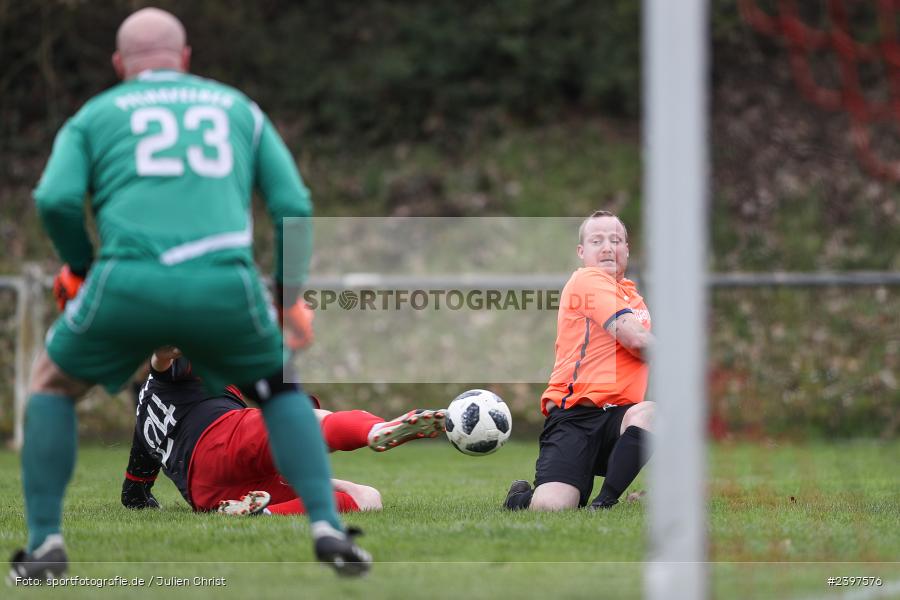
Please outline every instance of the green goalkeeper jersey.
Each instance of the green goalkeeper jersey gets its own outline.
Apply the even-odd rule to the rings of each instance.
[[[84,198],[89,193],[100,239],[98,258],[152,261],[165,265],[252,261],[251,193],[254,187],[262,193],[275,226],[276,280],[291,285],[301,284],[306,272],[311,244],[309,218],[312,210],[309,196],[288,149],[265,114],[240,91],[217,82],[174,70],[147,71],[92,98],[58,132],[49,161],[34,194],[40,215],[62,260],[76,270],[87,270],[95,256],[85,228]],[[282,257],[282,240],[291,256]]]

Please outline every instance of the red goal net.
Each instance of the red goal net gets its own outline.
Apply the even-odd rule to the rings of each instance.
[[[843,111],[849,115],[851,126],[850,134],[860,160],[866,170],[877,177],[900,182],[900,157],[890,158],[889,151],[874,141],[875,135],[900,122],[900,43],[897,36],[897,23],[900,0],[824,0],[817,2],[790,0],[774,0],[767,5],[774,6],[771,12],[763,9],[757,0],[739,0],[741,15],[752,27],[763,34],[781,39],[788,49],[792,73],[797,86],[806,99],[826,110]],[[815,63],[823,56],[830,58],[832,72],[823,76],[822,69],[815,69]]]

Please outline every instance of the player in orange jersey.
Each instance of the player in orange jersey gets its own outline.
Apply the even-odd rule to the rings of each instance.
[[[590,504],[593,509],[613,507],[646,462],[649,432],[652,428],[654,402],[644,401],[648,372],[645,354],[653,341],[649,312],[634,283],[625,277],[629,253],[626,227],[616,215],[605,211],[596,211],[581,224],[576,251],[584,266],[575,271],[562,291],[558,316],[555,365],[547,388],[541,397],[541,411],[547,417],[541,434],[534,488],[525,480],[514,481],[504,502],[507,509],[560,510],[586,506],[593,487],[594,475],[605,477],[600,493]]]

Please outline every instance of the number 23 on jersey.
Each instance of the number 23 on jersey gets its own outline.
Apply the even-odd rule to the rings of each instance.
[[[185,172],[185,161],[179,157],[162,157],[157,154],[172,147],[177,143],[180,130],[176,114],[169,109],[161,107],[145,107],[133,111],[130,122],[133,135],[143,136],[136,145],[135,154],[137,174],[141,176],[180,176]],[[233,167],[233,153],[229,138],[229,121],[226,112],[217,106],[191,106],[184,114],[181,126],[184,130],[197,130],[203,127],[203,145],[188,145],[185,157],[189,168],[199,176],[214,178],[221,178],[230,174]],[[145,136],[151,123],[159,124],[159,132]],[[206,156],[205,147],[214,150],[214,157]]]

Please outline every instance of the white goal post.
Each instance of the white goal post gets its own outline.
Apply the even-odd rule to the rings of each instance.
[[[650,543],[645,572],[645,597],[651,600],[700,599],[707,597],[705,466],[706,457],[705,422],[706,398],[705,384],[707,283],[706,265],[708,162],[707,133],[708,90],[708,13],[707,0],[645,0],[643,4],[643,83],[645,259],[648,265],[646,285],[657,343],[651,355],[650,396],[658,403],[655,418],[654,457],[650,464]]]
[[[45,333],[44,319],[46,307],[45,297],[46,293],[46,278],[40,266],[35,264],[25,264],[21,276],[0,276],[0,287],[14,290],[16,298],[15,313],[15,338],[13,389],[13,435],[9,445],[16,450],[21,448],[24,435],[24,413],[27,396],[27,385],[32,363],[43,346],[43,337]]]

